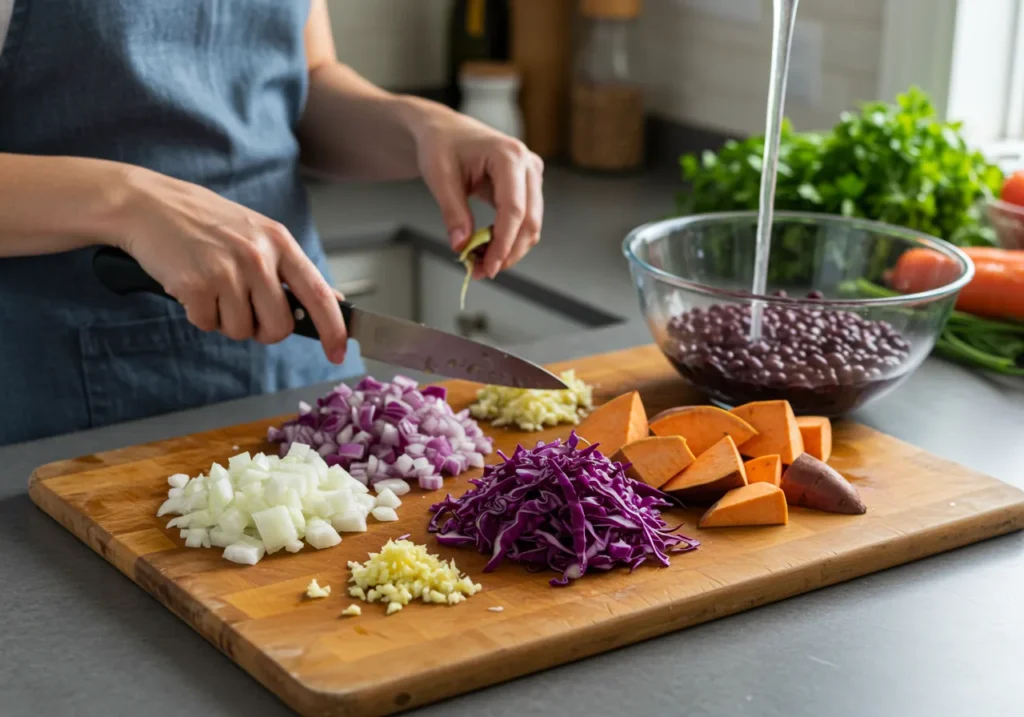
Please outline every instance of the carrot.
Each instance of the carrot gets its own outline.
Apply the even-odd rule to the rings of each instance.
[[[698,455],[702,453],[727,435],[731,436],[737,446],[741,446],[748,440],[757,435],[757,431],[748,423],[739,417],[715,406],[705,405],[693,405],[669,409],[658,414],[650,423],[651,432],[659,436],[683,436],[692,451]]]
[[[1024,251],[986,248],[967,250],[975,265],[975,275],[971,282],[961,290],[956,303],[957,310],[984,317],[1024,321]],[[956,261],[932,249],[914,248],[901,255],[889,278],[891,287],[903,293],[919,293],[943,286],[955,280],[959,273]]]
[[[631,464],[626,473],[631,477],[658,489],[696,460],[683,437],[676,436],[662,437],[655,436],[641,439],[623,446],[613,457],[613,461]]]
[[[742,455],[754,458],[766,455],[778,454],[785,465],[792,464],[804,450],[803,440],[792,409],[786,400],[769,400],[749,403],[731,409],[731,413],[741,418],[754,427],[759,434],[741,444]]]
[[[823,461],[828,461],[832,451],[832,433],[831,422],[827,417],[815,416],[800,416],[796,420],[803,439],[806,452]]]
[[[748,460],[744,463],[748,484],[763,482],[770,483],[776,486],[780,485],[782,469],[782,464],[780,456],[776,454],[771,454]]]
[[[598,444],[598,451],[607,456],[612,456],[623,446],[648,436],[649,429],[645,410],[638,392],[634,391],[621,395],[600,406],[584,419],[575,431],[591,444]]]
[[[788,508],[785,496],[781,489],[769,483],[759,482],[732,490],[710,507],[700,519],[698,525],[701,528],[733,526],[777,525],[788,525]]]
[[[717,500],[730,490],[747,484],[744,466],[732,438],[728,435],[700,455],[690,466],[661,487],[662,491],[674,494],[682,500],[697,503],[710,503]]]

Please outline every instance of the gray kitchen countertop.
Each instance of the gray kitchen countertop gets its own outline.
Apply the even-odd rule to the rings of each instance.
[[[1017,681],[1024,668],[1024,532],[1020,532],[777,603],[410,712],[422,716],[557,714],[567,717],[748,715],[762,717],[1024,716],[1024,692]],[[202,638],[31,503],[25,489],[31,469],[45,462],[201,431],[293,411],[299,398],[313,399],[324,387],[310,387],[0,449],[0,716],[139,715],[154,717],[291,714],[285,706]],[[578,176],[556,170],[548,173],[546,237],[520,268],[534,280],[625,317],[625,323],[514,349],[537,362],[561,360],[650,342],[618,246],[626,229],[670,211],[671,186],[647,177],[609,179]],[[1024,391],[938,360],[930,359],[903,387],[857,415],[856,419],[940,455],[1024,488]],[[388,186],[314,187],[314,207],[326,243],[335,247],[390,237],[399,225],[442,237],[440,220],[426,192],[412,182]],[[371,363],[370,372],[384,375],[392,369]]]

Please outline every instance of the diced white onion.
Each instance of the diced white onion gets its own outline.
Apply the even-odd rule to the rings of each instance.
[[[399,479],[386,479],[377,482],[374,486],[374,490],[379,494],[385,489],[389,490],[397,496],[401,496],[407,494],[410,490],[410,486],[406,481]]]
[[[387,507],[376,507],[371,512],[375,519],[381,522],[391,522],[399,520],[397,514],[393,508]]]
[[[401,500],[395,495],[390,488],[386,488],[378,493],[375,503],[375,508],[389,508],[393,510],[398,508],[401,504]]]

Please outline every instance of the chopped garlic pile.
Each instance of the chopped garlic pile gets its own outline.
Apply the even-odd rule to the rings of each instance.
[[[561,390],[526,389],[496,386],[487,386],[478,391],[476,402],[470,406],[471,416],[483,420],[491,420],[494,426],[514,425],[525,431],[536,431],[548,426],[563,424],[579,424],[580,414],[592,408],[592,388],[576,377],[573,370],[562,372],[560,378],[570,389]]]
[[[316,579],[314,577],[306,588],[306,596],[311,599],[329,597],[331,590],[331,586],[327,585],[321,587]]]
[[[453,605],[482,590],[481,584],[474,584],[469,577],[461,575],[453,560],[446,563],[437,556],[428,553],[426,547],[407,540],[389,540],[379,553],[371,553],[368,560],[363,564],[353,561],[348,564],[352,572],[349,595],[370,602],[383,602],[388,604],[387,614],[392,614],[419,597],[423,602]]]
[[[232,562],[251,565],[282,548],[291,553],[299,552],[307,544],[317,549],[333,547],[341,542],[340,532],[366,532],[366,517],[371,514],[379,521],[393,521],[399,519],[395,510],[402,504],[398,496],[409,492],[409,485],[400,479],[381,481],[375,486],[376,496],[370,495],[368,487],[337,465],[329,467],[321,456],[306,444],[292,443],[285,457],[243,453],[230,457],[227,469],[215,462],[207,474],[192,478],[182,473],[168,477],[168,498],[160,507],[156,515],[177,514],[166,526],[180,529],[180,536],[190,548],[224,547],[223,557]]]

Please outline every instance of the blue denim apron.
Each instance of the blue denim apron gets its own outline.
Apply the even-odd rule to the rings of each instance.
[[[295,129],[305,104],[307,85],[303,32],[309,9],[308,0],[61,0],[15,0],[9,31],[0,56],[0,152],[95,157],[139,165],[205,187],[283,223],[327,276],[327,267],[299,174]],[[177,303],[149,295],[118,297],[107,292],[93,276],[90,249],[56,255],[0,259],[0,444],[74,431],[240,397],[356,375],[364,371],[356,344],[350,343],[348,360],[340,368],[327,361],[318,342],[294,336],[274,346],[235,341],[193,328]]]

